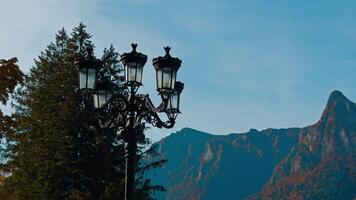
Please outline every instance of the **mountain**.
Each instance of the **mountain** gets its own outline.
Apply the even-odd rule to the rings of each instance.
[[[331,95],[321,118],[317,123],[302,130],[299,137],[298,143],[285,158],[276,167],[270,180],[263,189],[257,198],[270,199],[291,198],[300,199],[352,199],[356,197],[356,105],[347,99],[342,93],[335,91]]]
[[[340,92],[334,91],[330,96],[329,100],[320,120],[316,124],[302,128],[276,129],[268,129],[261,131],[253,129],[246,133],[223,135],[214,135],[187,128],[172,134],[156,143],[160,158],[168,159],[168,163],[160,169],[148,174],[154,183],[162,184],[167,188],[167,192],[158,195],[156,199],[186,200],[247,199],[351,199],[356,197],[356,105],[350,101]]]

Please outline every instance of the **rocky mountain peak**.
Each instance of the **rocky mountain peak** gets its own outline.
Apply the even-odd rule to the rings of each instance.
[[[332,92],[329,97],[328,101],[327,106],[331,106],[337,103],[345,104],[347,103],[351,103],[351,101],[341,92],[337,90],[336,90]]]
[[[325,109],[321,118],[321,121],[329,121],[335,119],[339,119],[339,121],[348,122],[353,121],[353,119],[356,119],[356,104],[352,102],[339,91],[333,91],[330,95],[330,96],[327,103],[326,109]]]
[[[354,169],[355,163],[355,156],[356,142],[355,138],[356,128],[356,104],[347,99],[340,91],[333,91],[330,96],[327,105],[319,122],[313,125],[301,129],[298,142],[284,159],[280,163],[276,165],[274,172],[268,184],[266,184],[261,194],[264,199],[279,199],[283,198],[288,199],[353,199],[356,193],[349,188],[354,187],[356,180],[350,175]],[[342,196],[336,195],[342,192]]]

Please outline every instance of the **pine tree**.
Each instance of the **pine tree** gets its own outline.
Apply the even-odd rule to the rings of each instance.
[[[81,23],[69,36],[63,28],[58,32],[54,42],[47,46],[46,50],[35,60],[35,65],[26,78],[23,85],[15,94],[16,106],[15,116],[17,121],[16,134],[7,134],[9,161],[1,168],[4,173],[10,174],[5,181],[5,185],[0,195],[6,195],[6,199],[96,199],[123,199],[124,169],[123,145],[118,137],[115,129],[109,128],[104,129],[99,126],[97,115],[91,109],[83,109],[82,102],[83,97],[78,88],[78,73],[74,65],[75,58],[84,52],[87,47],[94,47],[90,39],[91,35],[87,33],[85,25]],[[116,83],[120,83],[121,79],[119,75],[122,69],[118,60],[119,55],[112,46],[105,50],[102,59],[104,66],[99,75],[109,77]],[[138,175],[138,192],[143,199],[150,199],[151,192],[161,188],[157,186],[151,186],[150,182]],[[140,173],[142,174],[149,168],[142,168]]]
[[[75,105],[78,104],[78,94],[75,93],[75,87],[76,81],[74,75],[75,71],[72,67],[70,57],[66,57],[65,54],[70,54],[69,49],[67,49],[68,37],[65,31],[61,30],[56,36],[56,41],[50,44],[44,52],[35,60],[35,67],[31,69],[30,75],[26,78],[24,87],[17,94],[16,99],[18,103],[16,115],[19,125],[17,132],[18,132],[12,140],[14,141],[11,149],[13,158],[8,162],[8,166],[11,166],[9,181],[6,182],[13,191],[9,198],[18,199],[63,199],[69,196],[71,192],[77,188],[75,183],[77,171],[66,171],[72,168],[73,163],[71,158],[76,150],[73,144],[75,140],[77,131],[74,120],[78,119],[77,109]],[[83,191],[82,197],[85,195],[85,191]]]

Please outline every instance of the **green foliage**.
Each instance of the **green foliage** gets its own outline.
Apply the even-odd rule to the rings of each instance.
[[[9,161],[1,167],[2,173],[7,175],[5,183],[0,189],[0,196],[10,200],[14,199],[71,199],[75,200],[94,199],[123,199],[124,169],[123,145],[120,141],[114,129],[101,129],[94,111],[82,109],[81,103],[82,95],[78,89],[78,73],[74,65],[74,60],[79,54],[83,54],[86,48],[93,45],[90,39],[91,35],[87,33],[85,25],[81,23],[69,36],[63,28],[56,34],[55,42],[50,43],[47,47],[35,61],[35,65],[25,79],[22,87],[18,89],[14,97],[16,101],[14,117],[16,121],[15,133],[5,132],[8,144],[7,153]],[[118,60],[118,54],[112,46],[105,50],[102,59],[104,67],[99,75],[111,77],[114,81],[119,82],[120,78],[117,74],[122,70]],[[138,176],[137,192],[141,199],[152,199],[150,196],[151,192],[163,188],[156,186],[151,186],[149,180],[144,180],[143,176]]]

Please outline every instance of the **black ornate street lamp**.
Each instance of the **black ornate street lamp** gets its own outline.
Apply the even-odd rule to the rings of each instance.
[[[176,80],[177,72],[181,65],[181,60],[170,56],[170,47],[165,47],[166,56],[153,58],[153,64],[156,70],[157,90],[161,96],[162,102],[158,107],[155,107],[147,94],[137,94],[137,90],[142,84],[143,67],[147,61],[147,56],[136,51],[137,44],[132,44],[132,52],[123,54],[120,59],[124,66],[125,76],[125,82],[124,86],[120,86],[113,83],[109,77],[98,76],[99,72],[102,65],[101,61],[94,57],[92,48],[87,49],[87,53],[84,57],[78,58],[75,63],[79,71],[79,76],[80,88],[84,94],[88,94],[93,95],[95,107],[99,116],[99,123],[102,128],[108,127],[117,129],[125,143],[125,158],[126,162],[125,183],[125,200],[133,200],[135,189],[135,178],[137,142],[140,135],[140,131],[143,126],[143,121],[159,128],[173,128],[177,116],[180,112],[180,96],[185,84]],[[165,113],[168,119],[164,121],[160,118],[159,113]]]
[[[137,88],[142,85],[142,80],[143,68],[147,61],[147,56],[143,54],[136,51],[137,45],[138,44],[132,44],[132,49],[133,49],[131,53],[125,53],[121,56],[121,60],[124,66],[125,72],[125,81],[126,85],[132,88]]]
[[[96,84],[97,77],[97,73],[101,66],[101,61],[95,58],[93,54],[93,48],[88,47],[87,50],[86,54],[83,59],[82,57],[81,57],[76,60],[76,64],[79,71],[79,88],[82,89],[94,89],[94,88]]]
[[[171,94],[175,88],[177,72],[181,65],[181,60],[177,58],[174,58],[170,56],[169,52],[171,48],[169,47],[165,47],[166,55],[163,57],[154,58],[153,60],[153,64],[156,70],[156,74],[157,90],[161,95],[163,99],[169,98],[169,94]]]
[[[111,81],[107,79],[102,79],[104,80],[97,80],[96,85],[96,89],[93,93],[94,101],[94,107],[98,109],[103,107],[111,98],[112,94],[112,90],[114,89],[114,85]]]

